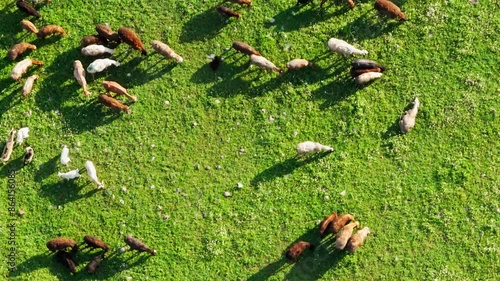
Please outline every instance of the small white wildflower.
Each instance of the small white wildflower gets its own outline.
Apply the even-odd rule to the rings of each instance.
[[[345,196],[346,194],[346,190],[344,190],[341,192],[340,193],[341,196]]]
[[[324,195],[324,200],[327,201],[331,198],[327,195],[325,197]]]
[[[131,76],[131,73],[127,73],[126,76],[129,77]]]
[[[124,204],[124,200],[122,199],[121,198],[119,202],[122,204]]]
[[[237,183],[237,187],[241,189],[242,187],[243,189],[243,184],[239,182]]]
[[[224,191],[224,195],[227,199],[227,197],[231,197],[231,193],[227,191],[225,193]]]
[[[165,105],[169,105],[171,103],[167,100],[165,100],[164,103]]]
[[[219,98],[218,100],[217,98],[215,101],[216,104],[219,104],[220,102]]]
[[[294,131],[293,134],[294,137],[298,135],[298,132],[296,131]]]
[[[268,21],[272,24],[276,23],[275,22],[275,20],[276,19],[272,18]]]
[[[127,188],[126,187],[122,187],[121,189],[123,192],[127,192]]]
[[[274,117],[270,116],[269,119],[270,122],[274,122],[275,121]]]
[[[155,189],[155,185],[151,185],[150,187],[151,189]]]

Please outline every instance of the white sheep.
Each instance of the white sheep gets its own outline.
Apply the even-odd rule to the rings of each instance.
[[[250,54],[250,62],[255,65],[256,65],[261,68],[267,70],[275,71],[281,74],[283,73],[283,70],[274,65],[273,63],[264,57],[252,54],[251,56]]]
[[[335,52],[340,53],[347,57],[347,56],[358,55],[367,55],[368,51],[364,50],[360,50],[344,41],[339,39],[333,38],[332,38],[328,40],[327,44],[329,48],[332,52]]]
[[[95,73],[103,71],[103,70],[112,65],[119,66],[120,66],[120,63],[117,61],[109,59],[97,59],[91,63],[87,68],[87,72],[92,74]]]
[[[381,77],[383,73],[379,72],[366,72],[356,77],[355,78],[356,83],[361,84],[359,85],[365,84],[373,80]]]
[[[81,51],[82,55],[87,56],[95,56],[106,53],[113,54],[114,54],[115,50],[111,49],[101,45],[94,44],[84,47]]]
[[[413,102],[413,107],[404,113],[400,118],[399,125],[402,132],[402,133],[406,133],[410,130],[415,126],[415,122],[416,116],[418,112],[418,109],[420,105],[419,99],[416,97]]]
[[[313,153],[322,151],[331,152],[333,151],[333,148],[329,146],[323,145],[319,143],[310,141],[306,141],[306,142],[299,143],[296,148],[298,157]]]
[[[58,173],[58,177],[60,177],[64,178],[68,180],[80,177],[81,176],[78,169],[77,169],[64,173]]]
[[[28,136],[29,130],[29,128],[27,127],[23,127],[17,131],[16,143],[19,144],[23,143],[24,139],[26,139],[29,135]]]
[[[61,153],[60,161],[62,165],[66,165],[71,161],[68,155],[69,154],[69,150],[67,146],[65,144],[64,146]]]
[[[92,181],[97,184],[99,190],[100,189],[104,187],[104,186],[103,182],[99,182],[94,164],[90,161],[86,161],[85,166],[87,173]]]

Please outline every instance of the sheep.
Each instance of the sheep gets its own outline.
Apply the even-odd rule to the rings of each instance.
[[[214,56],[212,60],[209,64],[210,68],[214,71],[216,71],[219,67],[223,60],[220,56]]]
[[[405,21],[406,20],[406,16],[397,5],[396,5],[390,1],[386,0],[376,0],[374,6],[374,7],[379,13],[379,14],[396,17],[400,19],[401,21]]]
[[[85,236],[84,237],[84,241],[88,246],[89,247],[96,248],[100,248],[104,250],[105,252],[109,251],[109,246],[104,243],[103,241],[96,237],[91,235],[87,235]]]
[[[87,72],[92,74],[95,73],[100,72],[112,65],[119,66],[120,66],[120,63],[117,61],[110,59],[106,59],[108,58],[104,59],[97,59],[92,62],[87,68]]]
[[[294,59],[290,61],[289,61],[286,66],[288,70],[301,69],[301,68],[312,67],[313,65],[313,63],[308,61],[304,59]]]
[[[359,69],[351,68],[350,72],[351,76],[351,77],[355,78],[365,73],[374,72],[383,72],[384,70],[380,68],[361,69]]]
[[[177,61],[177,63],[181,63],[183,62],[183,58],[177,54],[166,44],[162,42],[157,40],[152,40],[151,43],[153,49],[160,54],[164,56],[168,59],[173,59]]]
[[[282,75],[283,72],[284,71],[276,66],[271,62],[264,57],[252,54],[251,56],[250,54],[250,63],[251,63],[258,66],[259,67],[266,70],[275,71]]]
[[[61,27],[57,25],[47,25],[38,30],[37,37],[43,39],[50,35],[57,34],[62,35],[60,36],[65,36],[66,34],[65,30]]]
[[[17,8],[22,11],[29,15],[32,15],[37,18],[37,19],[41,17],[41,14],[32,6],[22,0],[17,0],[16,3]]]
[[[286,251],[286,256],[289,260],[293,261],[297,261],[298,257],[305,251],[303,250],[309,249],[313,251],[316,247],[314,245],[308,242],[304,241],[299,241],[295,243]]]
[[[372,60],[364,59],[357,59],[351,63],[352,68],[355,69],[372,69],[379,68],[381,73],[382,72],[385,71],[386,68],[382,65]]]
[[[74,72],[73,73],[75,78],[79,85],[83,88],[83,92],[85,96],[89,96],[91,94],[90,93],[87,88],[86,75],[86,73],[81,61],[77,60],[75,60],[73,64],[74,70]]]
[[[132,113],[131,112],[130,108],[128,106],[121,103],[117,100],[112,97],[107,95],[102,94],[98,96],[98,101],[105,106],[108,107],[115,109],[123,110],[124,111],[128,114]]]
[[[340,53],[347,57],[347,56],[358,55],[367,55],[368,51],[364,50],[360,50],[349,44],[345,41],[338,39],[334,38],[330,38],[327,43],[328,46],[331,51],[334,52]]]
[[[30,50],[36,50],[37,48],[35,45],[23,42],[21,43],[15,44],[9,51],[6,57],[12,60],[15,60],[18,56],[22,55],[25,51]]]
[[[81,53],[82,55],[87,56],[95,56],[100,55],[105,53],[114,54],[115,50],[113,49],[108,48],[102,45],[92,44],[82,48]]]
[[[58,261],[64,265],[69,269],[71,273],[76,274],[76,266],[72,258],[72,255],[69,253],[65,251],[61,250],[56,253],[56,257]]]
[[[297,158],[305,155],[322,151],[331,152],[334,150],[332,147],[320,144],[320,143],[310,141],[306,141],[306,142],[299,143],[296,147],[297,154]]]
[[[69,157],[68,158],[69,151],[68,147],[65,145],[64,145],[62,150],[60,158],[60,162],[62,165],[66,165],[71,161]]]
[[[29,137],[29,128],[27,127],[22,127],[24,128],[20,128],[17,132],[16,139],[16,144],[20,144],[23,143],[24,139],[27,139],[25,138]]]
[[[100,36],[93,35],[90,35],[83,37],[80,42],[80,44],[82,47],[86,47],[93,44],[100,45],[105,44],[107,40],[105,38],[101,38]]]
[[[233,3],[239,4],[243,6],[244,5],[251,6],[253,5],[252,0],[226,0]]]
[[[354,221],[354,217],[350,214],[342,214],[338,216],[330,223],[329,228],[330,232],[335,235],[336,234],[350,221]]]
[[[325,235],[326,231],[329,227],[330,223],[337,217],[337,213],[335,212],[330,215],[325,217],[323,221],[320,224],[319,232],[320,236],[321,237],[323,237]]]
[[[26,165],[32,162],[34,156],[34,152],[32,148],[33,147],[27,147],[26,150],[23,160],[24,160],[24,165]]]
[[[156,255],[157,253],[157,251],[146,246],[143,242],[136,238],[135,238],[131,235],[126,235],[128,236],[124,237],[124,242],[128,245],[129,245],[131,249],[136,250],[140,252],[147,252],[151,254],[152,255]]]
[[[221,5],[216,8],[219,13],[228,17],[234,17],[239,19],[241,16],[241,14],[226,7]]]
[[[130,101],[134,102],[138,101],[136,97],[129,94],[125,88],[116,82],[114,81],[104,81],[103,80],[102,85],[105,89],[107,93],[112,92],[116,94],[115,97],[121,95],[123,95],[127,97]]]
[[[27,20],[23,20],[22,19],[21,24],[22,29],[32,33],[36,35],[38,33],[38,29],[37,28],[31,21]]]
[[[419,99],[416,97],[413,102],[413,107],[410,109],[404,112],[404,114],[400,117],[399,126],[402,133],[406,133],[412,129],[415,125],[415,121],[418,111],[420,104]]]
[[[66,250],[68,248],[72,248],[72,252],[76,252],[78,251],[78,247],[77,242],[69,238],[58,237],[48,241],[46,244],[47,247],[51,252],[62,251]]]
[[[11,78],[19,82],[23,74],[25,74],[29,68],[33,65],[43,66],[43,62],[30,59],[31,58],[27,58],[17,63],[13,69],[10,75]]]
[[[367,72],[355,77],[355,82],[360,85],[368,83],[373,80],[380,78],[383,74],[379,72]]]
[[[9,133],[9,136],[4,147],[2,154],[2,159],[1,157],[2,162],[6,162],[9,160],[13,150],[14,144],[14,138],[16,134],[16,130],[15,129],[11,129]]]
[[[95,257],[87,264],[86,269],[87,273],[92,274],[94,273],[96,269],[102,261],[104,258],[104,254],[100,254]]]
[[[348,241],[346,247],[345,245],[345,250],[350,253],[355,253],[358,248],[362,245],[363,245],[364,241],[369,233],[370,233],[370,229],[368,227],[364,227],[364,228],[358,231],[358,232],[351,236],[351,237]]]
[[[104,39],[118,43],[121,43],[121,40],[119,34],[113,31],[108,25],[103,24],[99,24],[97,25],[96,25],[95,29],[99,36],[100,37]]]
[[[94,164],[90,161],[89,160],[85,162],[85,167],[87,171],[88,176],[90,177],[91,181],[97,184],[98,189],[100,189],[104,187],[104,183],[99,181],[97,175],[96,170]]]
[[[359,227],[359,222],[355,221],[344,226],[337,235],[336,237],[336,241],[335,248],[338,250],[343,250],[352,234],[354,228]]]
[[[123,26],[119,28],[118,33],[119,36],[122,41],[127,44],[131,46],[133,49],[140,50],[142,55],[147,55],[147,51],[144,46],[141,40],[136,34],[136,33],[129,29],[130,28],[124,27]]]
[[[252,47],[246,43],[239,41],[235,41],[232,43],[232,47],[237,51],[248,55],[254,55],[261,56],[261,53],[256,50]]]
[[[38,75],[33,75],[28,77],[24,85],[23,84],[22,93],[23,97],[26,97],[31,93],[34,83],[39,77]]]
[[[81,176],[78,169],[77,169],[64,173],[58,172],[58,177],[62,178],[60,177],[67,179],[65,180],[69,180],[80,177]]]

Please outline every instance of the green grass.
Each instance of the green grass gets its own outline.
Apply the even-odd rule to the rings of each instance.
[[[10,169],[16,170],[16,210],[24,209],[26,216],[16,218],[17,271],[9,275],[5,258],[0,265],[1,276],[15,280],[128,280],[267,280],[492,280],[500,273],[498,220],[499,212],[499,121],[498,49],[500,20],[496,1],[480,1],[474,5],[464,1],[396,1],[410,20],[403,23],[377,16],[372,1],[360,1],[353,11],[333,1],[321,10],[317,2],[299,9],[293,0],[256,1],[250,9],[228,4],[242,13],[241,20],[225,19],[214,11],[217,1],[57,1],[39,7],[43,17],[35,25],[58,24],[68,31],[67,37],[41,40],[21,32],[19,23],[24,17],[10,1],[0,1],[0,57],[4,57],[14,42],[27,41],[39,47],[28,56],[46,63],[29,71],[41,75],[27,100],[20,95],[21,86],[8,77],[15,63],[4,59],[0,61],[0,129],[5,139],[10,128],[30,127],[30,137],[14,150],[11,160],[1,168],[0,233],[2,258],[9,254],[7,176]],[[145,57],[121,44],[115,53],[122,66],[87,77],[92,96],[86,98],[73,78],[72,62],[79,58],[85,67],[94,59],[80,56],[79,40],[85,35],[94,34],[94,25],[106,22],[115,30],[124,25],[136,30],[152,55]],[[158,255],[114,254],[104,261],[94,276],[87,275],[83,268],[95,252],[84,251],[78,254],[78,274],[73,277],[49,255],[44,243],[57,235],[80,240],[88,233],[103,238],[115,252],[124,245],[122,236],[131,233],[159,251]],[[295,264],[288,264],[281,253],[298,239],[318,243],[317,223],[332,211],[352,213],[360,223],[373,229],[364,244],[354,256],[332,251],[333,238],[324,241]],[[382,78],[367,87],[359,87],[348,78],[351,59],[327,52],[326,41],[335,36],[369,51],[368,58],[388,66]],[[244,40],[282,68],[289,59],[300,57],[315,61],[318,67],[279,76],[248,66],[247,57],[227,49],[233,40]],[[138,98],[130,116],[105,108],[95,101],[103,80],[116,80]],[[83,168],[86,160],[92,160],[107,189],[97,191],[86,175],[74,181],[59,181],[57,172]],[[334,153],[296,161],[295,144],[309,139],[335,147]],[[397,119],[416,95],[422,103],[414,130],[404,136],[398,133]],[[152,52],[149,42],[155,39],[165,41],[186,60],[183,64],[170,63]],[[209,69],[207,55],[214,53],[226,58],[218,72]],[[25,146],[33,146],[36,155],[33,163],[23,168],[21,161]],[[59,156],[64,143],[70,148],[70,165],[60,166]],[[229,199],[223,196],[225,190],[233,194]]]

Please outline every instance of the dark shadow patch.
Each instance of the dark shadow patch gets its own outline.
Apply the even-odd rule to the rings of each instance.
[[[273,24],[268,21],[264,23],[267,28],[273,27],[276,29],[280,28],[280,31],[292,31],[297,30],[311,26],[319,22],[327,20],[332,17],[340,15],[339,9],[332,13],[330,13],[326,10],[320,9],[318,4],[318,9],[311,8],[314,6],[310,4],[300,5],[295,5],[287,9],[280,12],[272,17],[275,21]]]
[[[391,32],[403,22],[398,21],[386,20],[378,15],[377,11],[371,11],[366,13],[354,20],[350,22],[342,28],[338,30],[336,34],[336,38],[341,38],[349,43],[355,40],[363,41],[363,40],[376,38],[384,34]],[[358,49],[367,49],[369,46],[361,46],[354,44]]]
[[[57,165],[59,158],[60,160],[60,155],[57,155],[52,158],[43,164],[39,165],[37,170],[34,176],[35,181],[37,182],[41,182],[46,178],[55,173],[57,173],[58,169]]]
[[[55,183],[42,185],[39,194],[43,197],[48,197],[52,204],[57,206],[61,206],[67,203],[75,201],[81,199],[90,197],[101,190],[97,189],[94,184],[84,179],[75,179],[69,180],[61,179]],[[87,186],[91,186],[92,190],[86,192],[81,194],[80,192]]]
[[[183,24],[181,33],[180,38],[180,42],[186,42],[188,43],[196,41],[200,41],[209,40],[216,36],[221,30],[225,26],[233,20],[228,18],[221,15],[217,12],[216,7],[214,7],[199,14],[192,16],[187,22]]]

